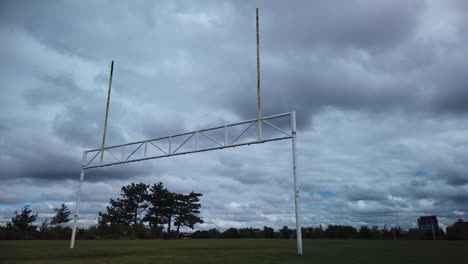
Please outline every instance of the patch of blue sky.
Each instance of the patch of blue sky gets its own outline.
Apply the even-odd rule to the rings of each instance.
[[[41,196],[41,195],[34,193],[36,194],[29,194],[28,197],[29,200],[39,200]]]
[[[326,198],[336,197],[337,195],[337,193],[326,191],[319,191],[321,192],[317,192],[321,197]]]

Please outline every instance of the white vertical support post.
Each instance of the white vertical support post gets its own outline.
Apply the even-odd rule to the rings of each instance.
[[[293,166],[294,188],[295,205],[296,227],[297,249],[299,255],[302,255],[302,234],[300,218],[300,194],[298,186],[297,173],[297,167],[296,138],[296,114],[294,110],[291,114],[291,126],[292,130],[291,132],[292,140],[293,162]]]
[[[70,248],[73,249],[74,247],[75,238],[76,234],[77,223],[79,216],[80,198],[81,193],[82,185],[84,181],[84,169],[81,169],[80,181],[78,189],[77,197],[77,201],[75,209],[74,220],[74,221],[71,240],[70,244]]]
[[[228,129],[227,131],[228,127],[227,126],[223,127],[225,128],[225,143],[224,141],[226,147],[228,144]]]

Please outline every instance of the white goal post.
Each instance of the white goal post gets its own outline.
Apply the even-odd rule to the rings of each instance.
[[[293,112],[260,118],[260,122],[282,135],[270,137],[264,137],[261,131],[258,139],[247,138],[243,142],[242,140],[248,130],[258,123],[258,119],[253,119],[235,123],[173,135],[129,143],[106,147],[102,149],[97,149],[85,150],[83,154],[82,165],[77,197],[70,248],[74,248],[74,244],[80,205],[82,185],[84,181],[85,170],[141,161],[215,150],[223,149],[282,140],[291,139],[292,143],[292,153],[294,188],[296,223],[296,231],[298,254],[302,254],[302,246],[300,216],[300,195],[297,178],[296,125],[296,115],[294,111]],[[280,119],[286,117],[290,117],[290,131],[285,131],[279,127],[273,124],[274,120]],[[222,142],[206,133],[210,131],[220,132],[224,134],[224,139]],[[203,139],[213,144],[210,146],[199,146]],[[232,141],[228,136],[233,129],[237,134],[231,134]],[[175,138],[179,138],[180,143],[174,144]],[[189,146],[188,149],[180,150],[185,146]],[[240,129],[235,130],[240,126],[245,126]],[[96,158],[101,155],[101,159]]]

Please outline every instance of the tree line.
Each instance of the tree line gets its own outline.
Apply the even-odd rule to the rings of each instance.
[[[317,227],[306,227],[302,228],[302,235],[303,239],[354,239],[389,240],[393,239],[402,240],[410,240],[433,239],[431,234],[415,230],[403,230],[399,228],[380,228],[376,226],[369,227],[364,225],[359,228],[343,225],[328,225],[325,229],[321,226]],[[278,230],[264,225],[263,229],[248,227],[250,228],[229,228],[223,231],[214,228],[207,230],[198,230],[192,233],[182,233],[179,238],[202,239],[240,239],[244,238],[271,239],[296,239],[296,230],[285,226]],[[0,239],[70,239],[71,231],[71,227],[61,227],[59,224],[54,226],[44,228],[44,220],[42,226],[24,225],[17,225],[13,230],[11,224],[4,227],[0,226]],[[133,226],[128,224],[124,225],[118,224],[118,230],[111,230],[109,225],[105,230],[96,225],[85,228],[79,228],[77,239],[106,239],[135,238],[144,239],[159,238],[163,238],[162,232],[157,235],[153,234],[150,226],[143,226],[138,231],[135,237]],[[31,220],[33,215],[28,208],[29,215],[23,216],[20,218]],[[441,231],[441,235],[436,239],[450,239],[450,237],[445,237]],[[23,231],[19,232],[19,226],[23,226]],[[174,231],[174,237],[176,237],[176,231]]]
[[[302,227],[302,238],[307,239],[383,239],[388,237],[383,235],[385,233],[392,232],[392,230],[385,229],[378,229],[378,227],[374,227],[370,228],[366,226],[362,226],[359,230],[351,226],[335,225],[329,225],[326,229],[322,228],[322,226],[316,227]],[[213,239],[224,238],[269,238],[292,239],[296,239],[296,229],[289,228],[288,226],[284,226],[280,229],[276,231],[272,228],[264,225],[263,229],[247,228],[230,228],[222,232],[218,231],[217,229],[213,229],[202,231],[197,231],[191,234],[191,238]]]
[[[190,192],[189,194],[182,194],[169,191],[160,181],[152,186],[142,183],[132,183],[121,188],[120,197],[110,200],[105,212],[99,212],[97,219],[97,224],[86,228],[78,228],[77,233],[77,239],[99,239],[138,238],[142,239],[157,238],[179,238],[181,228],[186,227],[193,229],[197,223],[204,223],[203,219],[199,215],[201,206],[200,201],[201,193]],[[33,213],[29,206],[26,206],[19,211],[15,211],[15,216],[4,226],[0,226],[0,239],[69,239],[71,234],[71,228],[61,224],[67,223],[71,220],[70,211],[64,203],[58,208],[53,208],[55,215],[50,221],[46,219],[39,225],[33,225],[37,218],[37,213]],[[376,226],[369,227],[364,225],[358,229],[352,226],[340,225],[329,225],[325,228],[320,227],[302,227],[302,237],[306,239],[317,239],[321,238],[334,239],[432,239],[432,235],[416,230],[405,231],[399,228],[380,228]],[[292,239],[296,237],[296,230],[285,226],[276,231],[271,227],[264,226],[263,229],[253,228],[229,228],[224,231],[220,231],[216,229],[202,230],[183,234],[184,238],[202,239],[263,238],[275,238]],[[438,239],[444,239],[444,233],[440,230]],[[167,229],[164,233],[164,225]]]
[[[158,237],[162,235],[163,226],[167,224],[166,238],[173,238],[172,226],[176,229],[174,237],[178,238],[181,227],[187,227],[193,229],[195,224],[205,222],[199,215],[201,206],[200,202],[201,193],[190,192],[189,194],[182,194],[171,192],[160,182],[151,186],[143,183],[136,184],[132,183],[121,188],[121,197],[116,199],[110,199],[109,204],[106,208],[106,212],[99,212],[97,220],[98,224],[96,228],[102,233],[114,234],[118,236],[145,237]]]
[[[389,228],[385,226],[381,228],[374,226],[371,227],[364,225],[357,229],[353,226],[341,225],[328,225],[325,229],[321,225],[318,227],[302,227],[302,239],[355,239],[378,240],[390,240],[394,239],[403,240],[410,240],[433,239],[431,234],[414,229],[408,231],[398,228]],[[296,239],[296,230],[285,226],[276,231],[270,227],[264,226],[263,229],[249,228],[230,228],[222,232],[214,228],[207,230],[199,230],[189,235],[191,239],[230,239],[247,238]],[[443,231],[437,239],[450,239],[443,236]]]

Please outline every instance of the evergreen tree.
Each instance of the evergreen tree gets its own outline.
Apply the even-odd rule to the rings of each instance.
[[[99,212],[98,223],[101,228],[102,228],[108,225],[133,225],[133,237],[137,228],[142,224],[145,213],[148,206],[146,200],[148,193],[148,185],[141,183],[138,184],[132,183],[129,185],[121,187],[121,194],[122,198],[110,199],[110,206],[106,207],[107,212],[105,213]]]
[[[51,222],[52,225],[56,225],[58,226],[62,223],[66,223],[70,221],[71,220],[70,215],[71,214],[68,208],[65,204],[62,204],[60,208],[55,208],[53,209],[56,214],[52,219]]]
[[[170,197],[169,193],[171,193],[165,188],[161,182],[157,183],[159,184],[154,184],[150,189],[148,194],[146,198],[149,204],[149,207],[146,215],[145,216],[144,221],[147,221],[151,229],[152,235],[157,235],[162,229],[162,225],[168,222],[167,211],[168,201],[166,200]]]
[[[132,183],[132,184],[122,187],[121,194],[124,198],[119,201],[123,204],[123,212],[124,218],[129,220],[129,223],[132,223],[135,227],[142,222],[142,219],[146,210],[148,206],[146,202],[147,195],[148,191],[148,185],[142,183],[136,184]]]
[[[179,194],[175,195],[175,202],[176,206],[174,223],[177,227],[177,236],[181,226],[186,226],[193,229],[195,224],[200,223],[204,223],[204,221],[197,215],[201,212],[199,210],[201,206],[199,197],[203,195],[200,193],[196,193],[192,191],[192,192],[187,195],[183,195]]]
[[[168,237],[170,240],[171,236],[171,228],[172,218],[175,211],[176,201],[176,194],[168,191],[167,191],[163,193],[165,194],[162,198],[163,207],[162,213],[165,217],[168,225],[167,230]]]
[[[37,219],[37,213],[33,214],[31,209],[30,209],[28,205],[27,205],[23,208],[22,208],[20,213],[17,212],[19,211],[15,211],[15,216],[11,219],[11,223],[10,227],[16,228],[20,230],[27,231],[34,231],[38,227],[31,224]]]

